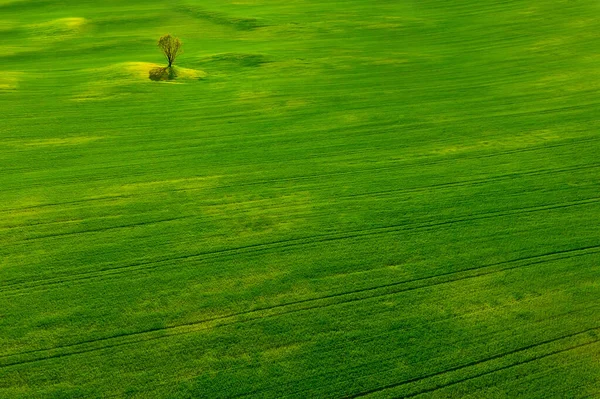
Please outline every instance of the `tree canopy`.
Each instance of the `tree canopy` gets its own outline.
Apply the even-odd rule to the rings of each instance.
[[[171,67],[178,55],[182,53],[182,43],[180,39],[174,36],[168,34],[160,37],[158,42],[158,46],[161,50],[167,59],[169,68]]]

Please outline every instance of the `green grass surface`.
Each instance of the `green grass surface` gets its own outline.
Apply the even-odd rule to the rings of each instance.
[[[600,3],[595,0],[567,1],[432,0],[262,1],[0,1],[0,396],[4,398],[130,397],[135,398],[397,398],[567,398],[600,397]],[[165,32],[181,37],[186,52],[178,60],[180,79],[154,83],[147,76],[154,64],[164,64],[155,42]]]

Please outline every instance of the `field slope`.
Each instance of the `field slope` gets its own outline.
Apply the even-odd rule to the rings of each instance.
[[[600,3],[596,0],[560,1],[325,0],[105,1],[0,0],[0,398],[402,398],[600,398]],[[165,63],[155,43],[166,32],[181,37],[186,51],[177,62],[177,80],[152,82],[147,73]]]

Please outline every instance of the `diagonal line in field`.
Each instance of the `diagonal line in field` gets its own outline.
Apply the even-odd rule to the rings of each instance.
[[[482,360],[474,361],[439,372],[427,374],[400,382],[387,385],[345,397],[347,399],[353,399],[366,396],[394,388],[424,380],[441,375],[461,370],[487,362],[523,352],[533,348],[571,338],[600,330],[600,326],[598,326],[578,332],[547,340],[495,355]],[[591,341],[552,351],[544,354],[538,355],[524,361],[518,362],[481,373],[462,379],[421,391],[406,395],[400,396],[406,398],[413,397],[422,394],[432,392],[439,389],[507,369],[532,362],[547,357],[590,345],[600,342],[600,339],[593,339]]]
[[[500,367],[496,369],[481,373],[465,378],[422,391],[403,396],[403,398],[410,398],[418,395],[432,392],[437,390],[481,377],[501,371],[536,361],[548,357],[563,353],[598,343],[600,340],[597,339],[590,342],[584,343],[561,349],[553,351],[547,354],[539,355],[521,362],[517,362],[513,364]],[[594,331],[598,329],[594,329],[589,331]]]
[[[430,185],[396,189],[376,191],[343,195],[337,198],[354,198],[405,193],[423,192],[447,189],[457,187],[467,187],[487,184],[492,182],[496,182],[521,178],[525,177],[564,173],[599,168],[600,163],[595,164],[588,164],[578,165],[562,168],[541,169],[524,172],[510,173],[482,178],[467,180],[434,184]],[[34,236],[29,238],[25,238],[21,241],[29,241],[44,238],[64,236],[92,232],[97,232],[127,227],[134,227],[138,225],[150,224],[197,217],[197,215],[183,215],[183,216],[160,220],[150,221],[119,226],[111,226],[104,228]],[[56,206],[66,204],[76,204],[93,201],[102,200],[118,200],[118,199],[135,197],[136,195],[131,194],[119,196],[109,196],[91,199],[85,199],[57,204],[49,204],[30,207],[21,209],[34,209],[38,207],[51,206]],[[0,227],[0,231],[5,230],[36,227],[35,226],[55,224],[55,221],[50,221]],[[195,188],[176,188],[169,190],[159,190],[158,193],[171,192],[187,192],[200,190]],[[279,179],[275,181],[296,180],[300,180],[305,178],[292,178],[288,179]],[[255,183],[247,183],[250,184],[265,184],[270,181],[262,181]],[[229,186],[218,186],[214,188],[231,187]],[[79,223],[87,219],[78,219]],[[7,211],[0,210],[0,214]],[[312,176],[306,178],[309,179],[314,177]],[[218,204],[214,206],[219,206],[222,204]]]
[[[333,371],[317,373],[285,384],[287,387],[291,386],[295,383],[317,377],[321,378],[329,376],[335,377],[341,372],[354,371],[370,367],[376,365],[380,366],[387,362],[393,362],[398,359],[402,359],[403,355],[396,355],[353,365],[345,368],[341,366],[337,370]],[[596,304],[577,309],[555,314],[550,317],[536,321],[535,324],[539,325],[550,320],[556,320],[569,315],[577,314],[591,310],[596,310],[600,305]],[[376,336],[370,336],[364,339],[357,340],[353,340],[349,343],[345,343],[336,348],[326,350],[319,353],[327,352],[345,347],[349,344],[353,345],[357,342],[369,342],[379,337],[383,337],[391,334],[396,330],[405,329],[401,326],[387,331],[385,334],[380,334]],[[251,396],[263,392],[269,391],[273,388],[271,387],[259,389],[252,391],[240,394],[234,397],[242,397]],[[422,327],[429,325],[446,322],[450,319],[454,318],[454,315],[449,317],[437,320],[418,324],[414,327]],[[310,388],[291,393],[292,395],[297,394],[304,394],[300,397],[308,397],[312,396],[308,392]],[[361,374],[363,378],[367,379],[375,375],[388,370],[367,374]],[[469,312],[457,317],[464,317],[483,312],[484,311]],[[282,383],[277,385],[280,390],[282,387]],[[284,389],[288,392],[287,388]]]
[[[356,370],[373,365],[393,361],[402,357],[404,355],[394,355],[394,356],[367,362],[333,371],[315,373],[306,377],[284,383],[276,383],[271,386],[244,392],[231,396],[232,398],[251,397],[259,396],[268,392],[279,397],[315,397],[315,395],[310,393],[310,388],[292,391],[288,388],[301,381],[305,381],[315,377],[322,377],[338,375],[340,371]],[[334,347],[319,350],[320,354],[326,353],[341,349],[346,348],[348,344],[354,345],[360,342],[371,342],[376,338],[390,335],[393,331],[387,331],[386,333],[355,340],[351,340],[351,343],[345,342]],[[591,309],[597,308],[598,305],[583,307],[575,311],[571,310],[563,313],[557,314],[549,318],[538,321],[539,325],[544,321],[553,320],[568,315]],[[151,389],[175,385],[181,382],[181,380],[174,382],[166,382],[154,385]],[[252,365],[237,366],[227,369],[233,371],[245,368],[252,368]],[[447,321],[447,318],[443,319],[419,324],[421,326]],[[374,374],[366,374],[362,377],[368,378]],[[198,377],[190,377],[184,381],[192,380]],[[275,386],[279,389],[276,391],[272,391]],[[280,394],[278,392],[286,392],[286,395]],[[394,328],[394,330],[402,329],[403,327]],[[446,371],[442,371],[438,373],[441,375]],[[585,331],[574,334],[581,334],[585,333]],[[343,383],[338,383],[334,385],[340,385]],[[485,359],[480,362],[485,363]],[[513,366],[518,366],[518,364],[513,364]],[[479,313],[482,311],[472,312]],[[464,315],[472,314],[471,312]],[[593,344],[593,341],[588,344]]]
[[[133,228],[141,226],[150,225],[181,220],[185,219],[194,218],[194,215],[186,215],[183,216],[161,219],[138,222],[115,226],[110,226],[92,229],[59,233],[40,235],[32,237],[25,238],[21,241],[33,241],[37,240],[75,235],[91,233],[95,233],[112,230],[129,228]]]
[[[433,190],[460,187],[466,187],[480,185],[484,185],[488,183],[516,179],[524,177],[537,176],[562,173],[590,169],[595,169],[600,167],[600,164],[589,164],[585,165],[578,165],[571,167],[564,168],[544,169],[532,171],[516,173],[511,173],[484,178],[436,184],[428,186],[400,189],[385,190],[363,193],[351,194],[344,197],[365,197],[375,195],[399,193],[422,192]]]
[[[600,246],[552,253],[527,259],[525,263],[479,273],[468,274],[469,272],[501,265],[520,262],[522,259],[501,262],[497,264],[476,267],[466,270],[401,282],[394,283],[347,292],[327,295],[321,297],[308,299],[265,307],[211,318],[184,324],[163,327],[99,338],[52,348],[42,349],[0,356],[0,359],[4,359],[83,346],[100,342],[109,342],[108,345],[90,348],[84,348],[71,352],[61,353],[19,361],[0,364],[0,368],[78,354],[90,352],[149,341],[161,338],[187,334],[203,330],[248,322],[334,306],[342,305],[363,300],[373,299],[436,286],[505,271],[553,261],[598,253],[599,251],[586,251],[600,247]],[[398,290],[379,293],[362,297],[353,297],[351,296],[383,289],[428,280],[434,280],[434,283],[413,286]],[[351,298],[337,302],[327,302],[318,304],[318,302],[347,296]],[[293,308],[294,305],[317,302],[316,306]],[[136,338],[154,333],[162,333],[161,335],[140,339]],[[110,341],[129,338],[132,340],[110,344]],[[460,275],[453,279],[439,279],[451,275]],[[284,309],[281,311],[272,313],[262,314],[273,310]],[[245,316],[251,317],[238,319]]]
[[[162,263],[192,259],[200,259],[218,256],[226,256],[234,254],[265,251],[271,249],[278,249],[349,239],[406,231],[435,228],[449,226],[454,224],[500,217],[559,209],[592,204],[600,202],[600,197],[573,202],[514,209],[506,211],[485,213],[438,222],[432,221],[419,224],[395,225],[350,231],[342,233],[329,233],[307,237],[283,240],[212,251],[193,254],[188,254],[170,258],[128,264],[95,271],[72,274],[64,278],[54,278],[42,280],[4,284],[3,289],[0,291],[0,295],[32,288],[63,284],[67,282],[81,281],[124,273],[134,270],[147,270],[159,267]]]
[[[451,159],[429,160],[430,161],[415,160],[411,162],[394,163],[394,165],[359,169],[347,171],[331,172],[300,176],[296,176],[247,182],[241,182],[234,184],[215,185],[211,188],[218,189],[233,187],[255,186],[282,182],[301,181],[321,179],[324,177],[351,175],[389,170],[393,171],[399,168],[404,168],[410,165],[421,166],[437,165],[456,161],[456,157]],[[599,136],[576,140],[551,144],[546,144],[530,148],[515,149],[495,152],[491,154],[480,154],[472,156],[466,156],[457,158],[463,160],[487,158],[517,153],[536,151],[551,148],[562,147],[577,144],[600,140]],[[0,213],[13,212],[48,207],[78,204],[99,201],[106,201],[145,196],[143,194],[116,194],[84,199],[54,203],[46,203],[37,205],[15,208],[0,209]],[[198,190],[194,188],[183,188],[179,189],[160,190],[151,192],[151,194],[184,191],[186,192]],[[597,164],[579,165],[572,166],[573,170],[582,169],[589,167],[597,167]],[[517,175],[535,173],[535,170],[529,172],[515,173],[511,175]],[[411,188],[406,191],[411,191],[414,189],[424,189],[428,186]],[[556,168],[555,172],[560,173],[564,168]],[[460,184],[464,182],[456,182]]]

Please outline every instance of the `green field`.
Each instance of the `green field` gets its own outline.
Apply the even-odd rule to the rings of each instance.
[[[600,2],[596,0],[545,1],[469,0],[283,0],[147,1],[0,0],[0,367],[0,398],[511,398],[600,398]],[[182,38],[185,52],[176,62],[178,78],[171,81],[150,81],[149,69],[166,64],[155,43],[166,32]]]

